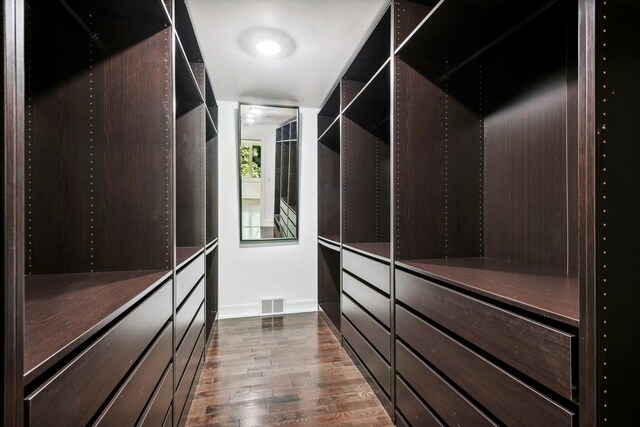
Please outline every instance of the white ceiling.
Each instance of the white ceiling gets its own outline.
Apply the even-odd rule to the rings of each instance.
[[[315,108],[320,107],[388,5],[389,0],[187,0],[207,69],[210,73],[216,99],[226,101],[296,106]],[[295,42],[295,49],[291,55],[283,58],[264,58],[251,55],[241,48],[240,37],[246,30],[263,27],[274,28],[287,33]]]

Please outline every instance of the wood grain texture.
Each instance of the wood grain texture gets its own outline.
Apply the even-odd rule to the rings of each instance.
[[[218,138],[217,136],[206,142],[206,244],[213,242],[218,236],[218,148]]]
[[[380,19],[351,64],[346,72],[344,78],[366,83],[389,57],[389,45],[391,38],[391,12],[389,7]],[[347,105],[343,103],[343,107]]]
[[[203,104],[176,119],[176,125],[176,246],[204,246],[205,209],[204,190],[206,176],[204,168],[206,155],[205,148],[205,106]]]
[[[528,266],[506,263],[502,261],[488,258],[460,258],[447,260],[441,259],[403,261],[395,264],[417,273],[479,294],[547,318],[552,320],[561,322],[573,327],[579,327],[579,296],[578,281],[574,279],[540,274]]]
[[[186,422],[187,426],[221,425],[256,426],[294,424],[326,426],[333,425],[373,426],[386,427],[392,424],[373,392],[331,331],[318,313],[304,313],[273,317],[230,319],[220,320],[206,354],[204,366]]]
[[[374,348],[358,330],[353,325],[344,315],[341,322],[341,332],[343,337],[378,383],[387,394],[390,395],[391,389],[391,369],[388,363],[378,354]]]
[[[141,417],[138,425],[141,427],[154,427],[162,425],[173,397],[173,364],[169,364],[162,377],[144,412]]]
[[[566,398],[572,401],[577,380],[573,376],[573,364],[578,362],[573,350],[577,344],[575,334],[570,334],[529,319],[407,273],[396,269],[396,298],[408,306],[454,333],[490,353]]]
[[[496,366],[427,323],[419,319],[402,307],[396,306],[396,326],[397,336],[472,397],[480,404],[507,425],[553,425],[572,426],[576,415],[571,411],[561,406]]]
[[[349,295],[352,299],[363,307],[389,329],[390,326],[390,302],[389,297],[384,295],[368,285],[347,273],[343,271],[342,277],[343,292]]]
[[[394,9],[394,48],[398,48],[406,38],[428,14],[438,2],[437,0],[395,0]]]
[[[330,236],[339,235],[340,231],[340,143],[339,122],[336,122],[318,143],[318,233],[322,236]]]
[[[390,153],[388,145],[349,119],[343,116],[342,123],[342,142],[343,186],[342,203],[343,243],[364,242],[389,242],[389,223],[390,202],[389,159]]]
[[[172,353],[172,325],[170,321],[148,351],[141,359],[138,365],[126,380],[95,423],[96,426],[134,425],[142,413],[148,400],[161,379],[162,375],[171,359]]]
[[[205,273],[205,254],[201,253],[181,269],[178,272],[176,276],[176,295],[175,299],[177,307],[181,305],[184,299],[199,282],[202,277]]]
[[[219,305],[218,301],[219,291],[219,282],[218,273],[219,269],[218,264],[219,260],[218,249],[217,247],[211,252],[206,255],[206,284],[205,297],[206,319],[206,337],[209,337],[218,313]]]
[[[177,389],[181,382],[195,346],[200,335],[205,335],[201,332],[204,325],[205,319],[204,305],[201,305],[193,319],[183,339],[178,347],[174,358],[175,368],[175,378],[174,383]]]
[[[385,357],[387,361],[390,361],[391,345],[391,334],[377,321],[347,296],[343,293],[342,300],[342,313],[375,348],[379,352]]]
[[[165,324],[171,315],[171,286],[169,282],[156,291],[97,340],[53,377],[24,399],[29,419],[28,424],[34,426],[55,426],[84,425],[89,422],[111,393]],[[100,366],[101,370],[96,370],[96,366]]]
[[[434,414],[406,384],[401,378],[396,377],[396,404],[399,409],[411,426],[420,427],[442,427],[444,426]]]
[[[340,320],[341,316],[340,297],[341,293],[340,286],[340,277],[341,273],[340,266],[340,252],[318,245],[318,302],[321,308],[328,317],[336,330],[340,331]]]
[[[343,268],[359,278],[361,280],[367,282],[386,294],[390,294],[390,269],[389,265],[347,250],[343,250]],[[368,246],[374,246],[372,243]],[[382,246],[383,244],[378,245]]]
[[[638,122],[640,110],[640,83],[636,77],[640,71],[640,59],[631,41],[639,38],[640,3],[616,0],[597,3],[597,28],[598,39],[596,85],[596,170],[595,193],[596,197],[595,248],[595,325],[597,372],[597,402],[598,408],[596,425],[633,423],[635,416],[633,397],[639,394],[631,385],[640,378],[640,362],[637,355],[640,348],[640,332],[637,306],[640,302],[640,289],[635,285],[640,278],[636,260],[640,252],[640,224],[637,220],[640,209],[639,199],[634,195],[640,179],[640,170],[637,166],[640,156],[637,143],[640,133]]]
[[[166,271],[140,271],[134,272],[85,273],[50,275],[30,275],[25,277],[24,377],[27,384],[83,343],[105,326],[157,288],[170,273]]]
[[[420,398],[427,402],[434,412],[449,425],[468,426],[498,426],[494,422],[443,378],[415,355],[412,351],[401,342],[396,341],[396,370],[403,378],[396,377],[396,385],[399,389],[397,381],[404,381],[419,393]],[[406,399],[399,399],[398,406],[403,407],[402,402]],[[398,397],[407,394],[400,391]]]
[[[204,328],[202,328],[192,352],[189,357],[185,371],[180,382],[177,386],[173,401],[174,407],[173,415],[174,419],[174,426],[180,425],[180,422],[182,422],[184,409],[187,407],[188,400],[192,385],[198,381],[196,374],[204,356],[205,337],[204,336]],[[184,414],[185,419],[187,414]]]
[[[203,278],[186,299],[180,308],[176,311],[174,332],[175,338],[176,348],[183,339],[184,335],[205,298],[205,281]]]
[[[167,29],[150,37],[130,48],[118,51],[98,62],[90,60],[89,47],[83,44],[87,37],[75,33],[76,23],[61,23],[58,28],[67,27],[65,31],[55,31],[56,38],[43,31],[34,32],[28,51],[37,60],[29,77],[29,110],[31,119],[28,127],[27,186],[27,272],[37,274],[116,270],[147,270],[170,267],[169,248],[172,242],[168,233],[171,222],[169,182],[171,174],[171,84],[167,82],[171,30]],[[32,10],[33,25],[43,30],[56,23],[51,17],[60,14],[39,6]],[[146,73],[148,67],[164,72]],[[48,65],[41,68],[41,60]],[[48,70],[46,76],[39,70]]]

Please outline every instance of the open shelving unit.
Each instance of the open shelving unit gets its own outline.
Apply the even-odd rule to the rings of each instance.
[[[389,66],[385,66],[364,87],[342,114],[341,125],[341,160],[343,164],[342,221],[342,243],[351,247],[376,254],[389,260],[390,254],[390,106]]]
[[[275,167],[274,221],[276,236],[282,238],[297,238],[298,234],[298,140],[298,120],[294,119],[276,128],[275,133],[276,158]]]
[[[318,236],[340,245],[340,135],[340,122],[334,120],[332,125],[324,132],[318,141]]]
[[[396,111],[397,159],[396,181],[398,186],[396,224],[398,265],[460,284],[471,290],[486,292],[539,314],[577,326],[579,307],[577,274],[578,216],[577,97],[574,92],[577,76],[577,54],[568,54],[577,38],[577,23],[570,20],[577,15],[563,2],[531,1],[516,5],[512,2],[477,2],[472,6],[454,1],[442,3],[400,49],[395,63],[397,76]],[[461,40],[447,36],[458,29],[468,29]],[[486,24],[471,31],[469,20],[479,19]]]
[[[27,2],[25,56],[30,64],[26,72],[25,197],[25,281],[24,380],[26,384],[82,346],[96,329],[107,324],[162,282],[171,271],[171,194],[167,186],[171,179],[171,93],[167,83],[170,34],[167,17],[161,3],[146,0],[133,6],[123,2],[91,4],[70,1],[68,10],[58,3],[34,0]],[[129,32],[114,31],[115,25],[129,20],[137,23]],[[147,67],[166,71],[148,76],[143,71]],[[129,85],[121,78],[127,74],[136,84]],[[100,299],[85,299],[90,295],[101,295]],[[162,123],[162,128],[149,124]]]
[[[25,15],[3,16],[25,31],[11,35],[25,62],[16,63],[13,76],[3,75],[6,84],[24,88],[24,102],[5,106],[24,133],[16,133],[14,156],[25,166],[15,169],[15,182],[21,183],[9,201],[22,223],[13,235],[20,275],[5,285],[13,289],[17,298],[12,317],[16,323],[14,380],[8,389],[3,370],[3,392],[14,396],[9,425],[52,426],[97,424],[130,425],[147,420],[153,424],[178,424],[204,350],[204,340],[192,341],[204,327],[205,317],[189,311],[204,301],[202,281],[205,274],[204,249],[207,236],[217,240],[217,122],[216,104],[184,1],[156,0],[127,1],[29,0],[24,3]],[[207,266],[212,286],[207,300],[209,331],[217,313],[217,257]],[[173,362],[189,364],[179,390],[174,389]],[[189,320],[189,346],[174,333],[173,324]],[[216,214],[205,220],[205,204]],[[185,400],[173,399],[178,390]],[[208,156],[211,170],[204,171]]]

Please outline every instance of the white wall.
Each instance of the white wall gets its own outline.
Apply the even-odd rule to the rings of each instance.
[[[294,243],[274,243],[240,244],[238,194],[236,121],[237,103],[219,101],[219,292],[219,317],[223,318],[259,315],[259,297],[285,297],[285,312],[317,311],[317,117],[318,109],[300,108],[300,161],[299,228],[299,241]]]

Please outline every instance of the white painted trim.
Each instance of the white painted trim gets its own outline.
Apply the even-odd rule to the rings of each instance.
[[[248,317],[261,316],[259,303],[253,304],[244,304],[219,306],[218,319],[224,319]],[[314,312],[318,310],[318,303],[316,299],[310,300],[285,301],[285,314],[292,313]]]

